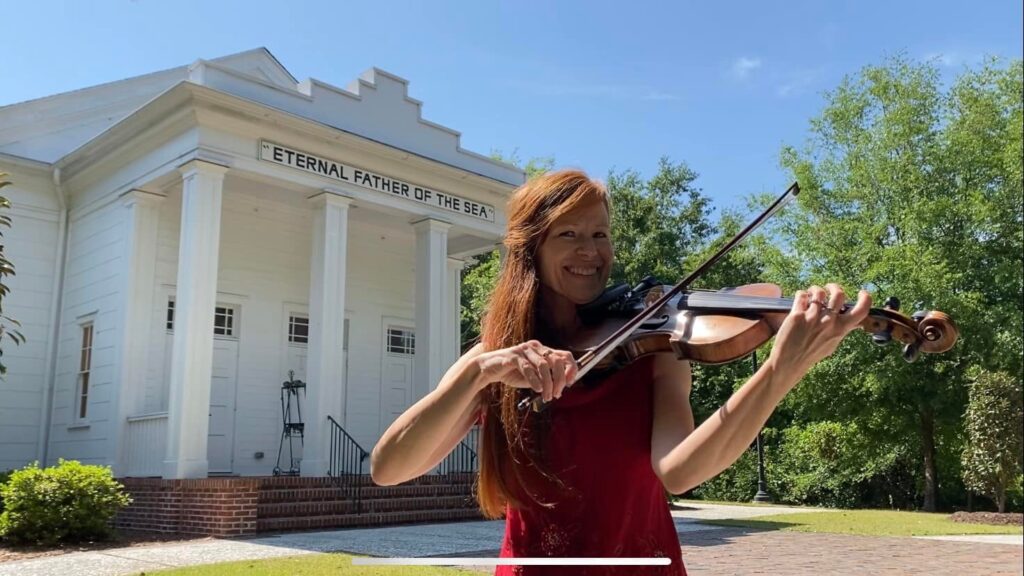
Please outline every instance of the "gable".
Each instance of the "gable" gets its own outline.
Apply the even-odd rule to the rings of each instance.
[[[219,65],[283,88],[295,90],[298,82],[278,61],[267,49],[262,47],[256,49],[210,60],[210,61]]]

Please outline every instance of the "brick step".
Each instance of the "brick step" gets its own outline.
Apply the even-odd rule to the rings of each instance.
[[[361,527],[417,523],[440,522],[463,520],[483,519],[477,508],[454,508],[441,510],[426,510],[407,512],[373,513],[365,513],[357,515],[332,515],[301,517],[261,518],[257,520],[257,532],[348,527]]]
[[[476,508],[477,504],[472,495],[462,495],[458,496],[407,498],[386,498],[361,501],[360,511],[364,513],[375,512],[380,513],[443,509]],[[356,510],[356,502],[346,500],[328,500],[326,501],[267,503],[258,505],[257,519],[269,518],[327,516],[355,514]]]
[[[333,479],[328,477],[268,476],[269,477],[258,477],[260,489],[290,488],[327,488],[333,486]],[[475,473],[459,473],[448,475],[425,475],[403,483],[402,486],[413,485],[419,486],[430,485],[439,485],[473,483],[476,477]],[[357,482],[366,487],[376,486],[367,473],[357,478],[346,478],[347,483]]]
[[[443,497],[473,494],[473,485],[468,483],[463,484],[425,485],[405,484],[385,487],[375,486],[363,486],[361,492],[361,497],[364,501],[385,498]],[[258,494],[258,504],[347,500],[348,491],[344,488],[336,487],[298,488],[298,487],[289,488],[261,489]]]

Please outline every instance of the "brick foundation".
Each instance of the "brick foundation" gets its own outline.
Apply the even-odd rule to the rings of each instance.
[[[239,536],[270,531],[340,527],[375,526],[422,522],[439,522],[481,518],[473,494],[474,474],[458,474],[447,476],[424,476],[399,486],[380,487],[373,484],[367,475],[361,479],[361,501],[359,505],[326,477],[262,477],[171,480],[148,478],[120,478],[134,503],[120,512],[115,520],[116,528],[214,536]]]
[[[114,524],[118,528],[216,536],[237,536],[255,533],[257,521],[257,504],[259,488],[259,478],[222,478],[178,480],[126,478],[120,480],[133,499],[133,503],[119,513]]]

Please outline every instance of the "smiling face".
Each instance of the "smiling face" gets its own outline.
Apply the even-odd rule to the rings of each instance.
[[[541,284],[550,290],[578,305],[590,302],[602,293],[609,277],[613,260],[613,248],[610,236],[610,225],[608,212],[605,204],[597,199],[584,203],[554,220],[537,251],[537,263]]]

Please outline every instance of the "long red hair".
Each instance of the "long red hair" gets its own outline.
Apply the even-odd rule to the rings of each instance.
[[[605,186],[578,170],[560,170],[535,177],[514,192],[507,206],[507,227],[504,243],[506,255],[481,326],[481,338],[486,350],[491,351],[512,346],[536,337],[538,328],[535,321],[540,283],[536,260],[536,254],[554,220],[586,202],[601,201],[608,207],[609,199]],[[521,505],[521,494],[533,499],[532,492],[524,479],[524,467],[533,466],[540,470],[535,456],[522,442],[524,421],[515,407],[528,391],[493,383],[488,388],[485,395],[486,409],[480,442],[480,471],[477,495],[481,509],[486,517],[497,518],[504,514],[506,504]],[[501,474],[503,469],[514,471],[508,475]],[[512,462],[511,466],[502,467],[502,462]]]

